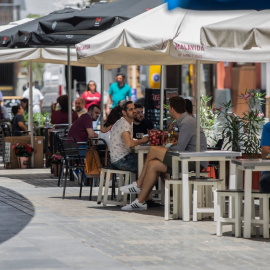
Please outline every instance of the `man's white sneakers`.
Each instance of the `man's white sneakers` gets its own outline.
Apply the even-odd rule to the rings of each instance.
[[[127,211],[134,211],[143,210],[147,210],[147,204],[145,203],[139,203],[138,199],[136,198],[132,203],[121,208],[122,210]]]
[[[141,189],[137,187],[137,183],[136,182],[132,182],[134,183],[124,186],[120,187],[120,191],[127,194],[140,194],[141,190]]]

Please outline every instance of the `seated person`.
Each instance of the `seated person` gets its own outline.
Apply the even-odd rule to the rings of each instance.
[[[178,139],[179,133],[179,131],[177,125],[175,126],[176,121],[173,121],[173,122],[169,124],[168,129],[169,132],[173,131],[173,137],[177,139]],[[193,105],[191,100],[189,99],[185,99],[186,105],[185,104],[186,113],[193,117],[194,117],[193,114]]]
[[[264,125],[262,134],[260,146],[262,151],[262,158],[266,158],[270,152],[270,122],[269,122]],[[262,176],[259,182],[259,187],[261,192],[264,192],[269,193],[270,191],[270,171],[264,171],[263,173],[262,171]]]
[[[133,121],[136,116],[136,113],[133,101],[126,101],[121,105],[123,117],[120,118],[114,125],[111,130],[110,147],[110,155],[112,166],[113,168],[121,170],[125,170],[137,173],[138,165],[138,159],[136,154],[130,153],[130,148],[138,145],[143,144],[148,142],[148,137],[144,137],[139,140],[133,139],[133,124],[132,126]]]
[[[68,100],[68,96],[66,95],[62,95],[57,98],[57,102],[52,105],[51,124],[55,125],[58,124],[68,124],[68,106],[69,108]],[[72,111],[72,123],[74,123],[78,118],[78,114],[73,109]],[[56,105],[59,104],[60,108],[59,110],[56,110]]]
[[[25,124],[24,115],[24,111],[22,107],[18,105],[19,106],[13,106],[12,108],[12,112],[14,116],[12,120],[11,119],[12,129],[12,135],[15,136],[20,136],[24,133],[21,131],[27,131],[27,128]]]
[[[142,138],[137,134],[148,134],[148,130],[149,130],[153,129],[153,125],[152,121],[144,118],[143,111],[144,107],[140,104],[136,104],[135,102],[134,106],[135,105],[136,116],[133,123],[133,138]]]
[[[75,101],[75,109],[78,115],[79,118],[82,114],[88,113],[86,112],[88,111],[85,107],[85,101],[84,99],[79,97],[79,99],[78,97]]]
[[[97,105],[93,104],[88,108],[88,112],[84,114],[81,115],[73,124],[70,128],[67,137],[71,137],[75,139],[77,143],[78,142],[84,142],[85,144],[82,144],[77,146],[83,150],[80,150],[80,154],[81,158],[86,156],[86,143],[89,137],[90,138],[97,138],[98,134],[94,132],[93,125],[93,121],[97,120],[100,114],[100,107]],[[82,171],[78,168],[75,172],[75,177],[77,177],[77,174],[81,172]],[[83,170],[82,175],[85,181],[86,177]]]
[[[138,198],[129,205],[122,207],[122,210],[130,211],[131,210],[147,210],[147,206],[145,202],[148,198],[151,191],[157,180],[160,175],[163,180],[167,171],[171,173],[172,165],[172,156],[167,155],[167,148],[159,146],[152,146],[149,151],[140,176],[136,182],[126,186],[120,187],[120,190],[125,193],[135,193],[139,194]],[[193,117],[186,113],[185,104],[185,100],[181,97],[176,96],[169,99],[169,109],[171,117],[175,119],[179,130],[178,145],[173,145],[168,149],[182,152],[191,152],[196,151],[196,122]],[[207,149],[206,139],[204,133],[201,128],[200,135],[200,151],[206,151]],[[189,171],[195,171],[195,162],[189,162]],[[201,162],[201,170],[207,167],[207,162]]]
[[[111,130],[116,121],[118,121],[122,116],[121,107],[118,105],[112,109],[105,122],[98,135],[98,138],[104,139],[107,145],[109,150],[110,150],[110,144]]]
[[[100,107],[97,105],[93,104],[88,108],[88,112],[80,116],[73,124],[70,128],[68,133],[68,137],[72,137],[78,142],[87,142],[88,138],[97,138],[98,134],[94,132],[92,124],[94,123],[92,122],[97,120],[100,114]]]

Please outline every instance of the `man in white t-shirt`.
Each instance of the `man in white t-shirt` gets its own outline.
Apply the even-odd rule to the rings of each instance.
[[[44,98],[44,97],[40,91],[36,88],[34,87],[34,83],[32,88],[33,94],[33,113],[40,113],[41,111],[42,102]],[[27,85],[28,88],[24,91],[23,96],[23,97],[28,99],[29,101],[29,82]]]
[[[134,104],[132,101],[126,101],[122,106],[122,111],[123,117],[116,122],[113,127],[111,131],[110,146],[110,154],[112,166],[116,169],[127,170],[132,172],[137,173],[137,169],[138,165],[137,155],[130,153],[130,148],[138,145],[143,144],[148,142],[148,137],[144,137],[139,140],[133,139],[133,122],[136,115]]]

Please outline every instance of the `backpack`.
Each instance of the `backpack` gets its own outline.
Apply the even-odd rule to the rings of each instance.
[[[90,139],[89,142],[89,147],[86,153],[85,162],[85,173],[86,177],[91,178],[99,177],[101,171],[102,165],[101,161],[100,156],[97,150],[97,144],[100,139],[95,139],[97,140]],[[107,154],[108,150],[106,146],[105,155],[106,156],[108,155]],[[107,166],[107,161],[106,163],[107,157],[105,160],[105,166]]]

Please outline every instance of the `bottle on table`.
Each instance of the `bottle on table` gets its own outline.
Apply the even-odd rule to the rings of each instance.
[[[49,128],[50,122],[50,118],[48,113],[46,116],[45,124],[47,128],[48,126]]]

